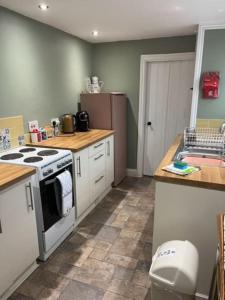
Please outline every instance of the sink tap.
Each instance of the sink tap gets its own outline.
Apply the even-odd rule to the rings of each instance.
[[[221,125],[219,130],[221,134],[224,134],[225,132],[225,123],[224,121]]]

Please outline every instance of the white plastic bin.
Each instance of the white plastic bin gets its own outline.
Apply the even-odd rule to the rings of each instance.
[[[194,299],[194,296],[196,288],[198,271],[199,261],[199,257],[198,252],[196,248],[193,244],[188,241],[182,241],[176,240],[174,241],[169,241],[161,245],[157,250],[153,258],[151,267],[149,272],[152,283],[152,300],[161,300]]]

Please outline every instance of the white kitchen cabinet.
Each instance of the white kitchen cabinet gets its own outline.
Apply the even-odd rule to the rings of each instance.
[[[74,163],[75,199],[77,211],[77,222],[79,223],[101,200],[109,191],[114,180],[114,139],[112,135],[109,138],[103,139],[92,145],[74,154]]]
[[[81,216],[85,210],[87,210],[90,204],[89,180],[89,150],[90,149],[86,148],[74,154],[74,169],[75,177],[74,175],[75,185],[75,198],[77,213],[77,217]]]
[[[106,187],[107,187],[111,186],[114,180],[114,137],[112,134],[110,137],[106,138],[106,150],[105,148],[106,154],[106,178],[105,183]]]
[[[39,251],[35,212],[31,183],[30,178],[29,178],[11,186],[8,188],[0,192],[0,264],[1,268],[0,275],[0,298],[6,299],[5,293],[15,285],[16,281],[19,281],[20,275],[25,280],[24,274],[32,266],[32,271],[36,266],[36,260],[39,255]]]

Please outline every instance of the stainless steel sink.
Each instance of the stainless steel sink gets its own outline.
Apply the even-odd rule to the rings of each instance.
[[[183,143],[181,143],[181,144],[178,148],[173,158],[173,160],[177,160],[181,161],[188,157],[191,158],[201,158],[201,163],[198,163],[198,165],[205,165],[225,167],[225,155],[219,151],[214,149],[191,149],[185,148]],[[207,164],[207,161],[208,163],[210,158],[210,164]],[[212,161],[215,160],[215,163]]]
[[[201,152],[203,151],[186,150],[188,151],[182,151],[177,154],[175,158],[177,160],[182,160],[186,157],[194,157],[207,158],[216,159],[220,159],[224,160],[224,156],[217,153],[213,153],[213,150],[210,154],[210,151],[205,152],[207,151]]]

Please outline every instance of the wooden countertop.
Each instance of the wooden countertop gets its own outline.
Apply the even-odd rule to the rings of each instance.
[[[181,176],[170,173],[162,170],[162,168],[170,164],[180,144],[182,139],[181,135],[176,137],[174,142],[171,146],[154,174],[154,178],[159,181],[172,183],[186,185],[218,190],[225,190],[225,168],[216,167],[212,167],[202,166],[200,171],[186,176]]]
[[[105,138],[115,133],[114,132],[113,130],[109,130],[91,129],[90,131],[86,132],[76,132],[75,135],[65,135],[54,137],[44,141],[37,143],[31,143],[26,145],[44,147],[48,148],[52,148],[67,149],[76,152],[99,141],[100,140]]]
[[[31,167],[25,166],[16,165],[12,164],[11,164],[4,163],[0,164],[0,191],[19,181],[36,173],[36,169]]]

